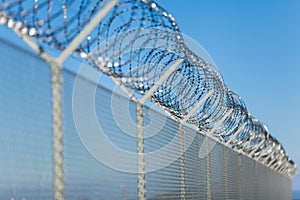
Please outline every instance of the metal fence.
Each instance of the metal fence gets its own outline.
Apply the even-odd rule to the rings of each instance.
[[[127,97],[112,91],[97,83],[93,77],[78,74],[64,68],[62,74],[63,80],[62,84],[63,154],[63,183],[64,199],[141,199],[139,193],[144,191],[145,199],[291,199],[291,179],[256,161],[226,145],[221,143],[190,126],[183,124],[150,106],[144,106],[144,120],[140,123],[144,124],[144,151],[146,155],[144,159],[145,173],[133,173],[130,169],[138,170],[138,155],[136,103]],[[1,39],[0,46],[1,51],[0,56],[0,91],[1,95],[0,104],[0,143],[0,199],[54,199],[54,169],[52,127],[53,118],[52,113],[52,91],[51,66],[36,54],[21,48]],[[101,149],[106,143],[97,140],[98,131],[90,127],[91,122],[88,113],[88,104],[75,110],[74,95],[77,80],[81,84],[80,91],[94,91],[95,114],[102,132],[109,141],[124,152],[124,156],[120,156],[111,152]],[[95,135],[94,139],[99,146],[88,146],[89,141],[76,123],[74,111],[80,113],[83,130],[87,129],[88,135]],[[141,177],[145,181],[140,185]],[[95,151],[99,148],[100,152]]]
[[[266,126],[249,113],[243,100],[236,94],[227,88],[220,73],[210,61],[195,53],[190,49],[173,16],[151,0],[69,1],[60,2],[51,0],[29,1],[4,0],[0,4],[0,23],[7,27],[30,47],[20,48],[20,44],[16,45],[7,42],[8,36],[1,40],[2,52],[1,109],[3,147],[1,156],[3,180],[1,184],[4,198],[69,199],[194,199],[259,199],[290,198],[291,177],[296,174],[296,165],[287,154],[279,141],[270,134]],[[105,85],[116,86],[120,91],[106,89],[98,80],[106,81]],[[73,58],[81,59],[81,66],[76,68],[72,62]]]

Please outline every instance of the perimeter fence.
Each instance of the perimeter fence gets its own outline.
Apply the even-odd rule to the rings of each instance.
[[[159,166],[167,160],[167,165],[159,169],[145,173],[146,199],[291,199],[291,179],[261,164],[255,160],[233,150],[228,146],[219,143],[192,127],[184,125],[184,143],[188,145],[182,157],[178,132],[181,124],[151,107],[145,106],[145,134],[152,136],[145,139],[145,153],[154,152],[174,141],[174,144],[161,154],[156,154],[156,159],[145,160],[145,166]],[[0,58],[1,63],[0,84],[1,95],[0,108],[1,140],[0,167],[0,199],[53,199],[53,165],[52,124],[51,79],[50,65],[44,61],[36,54],[20,48],[1,39],[0,47],[1,51]],[[63,93],[63,125],[64,135],[63,139],[64,149],[64,191],[65,199],[138,199],[138,180],[137,173],[126,172],[126,166],[134,167],[138,160],[129,160],[126,156],[112,159],[112,161],[118,163],[119,167],[115,169],[104,160],[100,160],[86,148],[76,128],[72,106],[72,98],[77,74],[64,68],[62,89]],[[115,145],[127,152],[137,153],[137,145],[136,138],[127,133],[136,134],[136,129],[130,129],[130,125],[119,128],[122,121],[128,124],[128,115],[124,111],[128,110],[133,122],[135,122],[136,103],[122,95],[112,91],[85,77],[78,77],[86,90],[95,89],[95,111],[104,134]],[[206,156],[199,156],[199,151],[203,148],[211,150]],[[102,154],[107,157],[118,156],[104,150]],[[209,144],[214,145],[212,149],[208,148]],[[112,105],[116,106],[114,110],[110,109]],[[184,161],[184,167],[181,163],[181,157]],[[100,140],[98,145],[105,145]],[[90,134],[96,130],[90,130]]]
[[[4,0],[0,4],[0,22],[11,30],[29,46],[22,50],[21,45],[14,45],[1,38],[2,53],[1,106],[3,149],[1,156],[4,164],[0,171],[3,175],[3,193],[5,197],[56,199],[100,198],[119,199],[231,199],[291,199],[291,178],[296,174],[296,165],[287,154],[279,141],[270,134],[266,126],[249,113],[243,100],[236,94],[227,88],[221,75],[212,62],[204,56],[190,49],[173,16],[153,1],[145,0],[55,1],[51,0],[29,1]],[[110,86],[117,86],[114,91],[106,88],[98,82],[106,77],[111,81]],[[81,65],[78,69],[70,63],[72,58],[81,59]]]

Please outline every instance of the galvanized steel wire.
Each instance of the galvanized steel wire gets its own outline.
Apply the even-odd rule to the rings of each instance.
[[[179,59],[183,60],[173,73],[161,84],[151,96],[151,100],[180,120],[186,116],[193,108],[209,91],[214,92],[187,122],[202,130],[209,132],[221,119],[226,113],[231,112],[218,129],[213,132],[213,136],[237,150],[241,151],[268,166],[289,177],[295,176],[296,165],[288,156],[282,146],[269,132],[265,125],[250,114],[243,100],[236,94],[227,88],[219,72],[202,58],[190,50],[185,43],[179,28],[173,16],[154,2],[149,0],[120,0],[109,13],[80,45],[76,52],[84,58],[88,59],[93,67],[103,66],[107,69],[105,73],[116,78],[133,91],[140,94],[144,94],[151,88],[167,69]],[[0,23],[4,24],[36,39],[42,47],[49,45],[61,50],[65,49],[70,43],[105,5],[107,1],[101,0],[97,1],[87,0],[76,1],[72,0],[57,1],[51,0],[9,0],[0,2],[0,11],[6,15],[0,15]]]

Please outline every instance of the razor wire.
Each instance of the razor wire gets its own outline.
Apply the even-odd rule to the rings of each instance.
[[[149,99],[180,120],[184,118],[205,95],[212,91],[212,93],[190,118],[187,122],[208,133],[222,118],[226,113],[231,112],[212,134],[215,138],[237,150],[242,152],[281,173],[289,177],[295,176],[296,170],[296,165],[288,156],[280,143],[270,135],[266,125],[250,115],[242,98],[227,88],[220,73],[210,64],[189,49],[185,42],[174,17],[156,3],[150,0],[120,0],[81,44],[76,50],[77,55],[87,59],[91,66],[97,69],[101,68],[104,73],[117,79],[129,89],[142,95],[146,93],[177,59],[182,59],[181,63],[176,69],[155,91]],[[50,0],[2,0],[0,4],[0,24],[5,24],[10,28],[17,29],[20,33],[34,38],[42,47],[49,46],[62,50],[66,49],[71,42],[106,4],[106,0],[62,0],[58,1]]]

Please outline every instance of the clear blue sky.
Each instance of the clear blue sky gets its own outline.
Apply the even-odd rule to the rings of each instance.
[[[240,95],[244,100],[251,114],[267,124],[270,132],[274,136],[282,143],[288,154],[300,166],[300,76],[300,1],[296,0],[283,1],[281,0],[257,0],[247,1],[233,0],[227,1],[205,0],[157,0],[156,2],[162,6],[174,16],[182,32],[194,39],[207,50],[221,72],[228,87]],[[300,174],[293,179],[293,190],[300,190]]]

